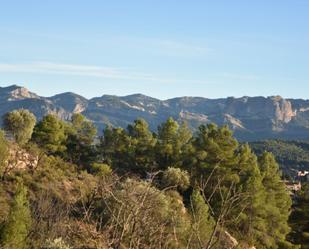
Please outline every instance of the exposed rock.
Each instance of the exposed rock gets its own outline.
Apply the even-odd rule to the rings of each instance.
[[[86,110],[88,104],[88,100],[85,98],[79,95],[73,93],[67,92],[68,93],[59,94],[52,97],[48,98],[53,104],[60,107],[65,111],[69,113],[80,113]]]
[[[225,231],[220,234],[220,248],[225,249],[237,249],[235,248],[244,249],[256,249],[256,247],[252,246],[244,245],[239,243],[231,234],[226,231]]]
[[[21,108],[28,109],[35,114],[39,120],[46,114],[54,114],[62,119],[66,120],[70,119],[73,113],[81,113],[94,122],[100,131],[107,125],[111,125],[125,127],[136,119],[141,118],[146,120],[152,130],[156,130],[158,125],[170,117],[180,121],[186,121],[192,129],[196,129],[199,125],[213,122],[221,126],[226,124],[235,132],[235,136],[239,139],[248,141],[272,138],[278,138],[309,139],[309,100],[295,99],[285,99],[279,96],[267,97],[252,97],[212,99],[197,97],[187,97],[175,98],[167,100],[160,100],[140,94],[136,94],[122,97],[111,95],[104,95],[101,97],[93,98],[89,100],[79,95],[72,93],[65,93],[46,98],[31,92],[24,88],[15,85],[13,86],[0,88],[0,116],[9,111]]]
[[[38,156],[35,156],[27,152],[26,150],[22,149],[16,145],[11,145],[9,152],[9,157],[7,161],[7,165],[5,170],[6,172],[10,172],[12,170],[24,170],[28,169],[32,170],[36,168],[38,164]]]
[[[188,120],[193,120],[203,123],[209,123],[209,121],[208,116],[202,114],[194,113],[189,112],[181,111],[179,115],[181,119]]]
[[[245,129],[241,121],[228,114],[225,114],[224,117],[224,122],[228,125],[229,125],[230,128],[234,130],[239,129]]]
[[[224,249],[235,249],[239,244],[237,240],[230,234],[226,231],[225,231],[220,234],[220,239],[221,241],[220,246]]]
[[[287,123],[291,121],[293,117],[295,117],[297,111],[293,111],[291,102],[283,99],[284,98],[278,97],[273,97],[274,104],[276,109],[275,110],[275,114],[276,120],[283,121],[281,122]]]
[[[38,98],[38,96],[37,95],[30,92],[25,88],[17,88],[11,92],[11,98],[8,99],[11,100],[20,100],[30,98]]]
[[[37,98],[35,99],[40,98],[37,94],[31,92],[27,89],[23,87],[20,87],[16,85],[11,85],[13,86],[5,87],[0,87],[0,99],[10,101],[22,100],[32,98],[32,99]]]

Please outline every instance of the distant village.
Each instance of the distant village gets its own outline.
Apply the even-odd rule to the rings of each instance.
[[[301,189],[302,183],[309,182],[309,171],[297,171],[296,174],[295,179],[292,181],[287,181],[289,180],[284,181],[287,187],[287,188],[291,193],[291,195],[294,195],[294,193],[300,191]]]

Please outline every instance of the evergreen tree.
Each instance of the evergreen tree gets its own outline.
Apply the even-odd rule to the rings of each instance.
[[[95,137],[97,134],[97,130],[93,123],[85,118],[82,114],[73,114],[71,121],[73,130],[75,130],[72,132],[76,133],[77,137],[81,144],[88,145],[92,144],[94,141]]]
[[[38,144],[41,148],[45,149],[48,153],[55,154],[59,154],[63,153],[66,149],[67,131],[66,133],[67,127],[67,126],[64,122],[60,120],[55,116],[50,114],[50,115],[45,116],[42,121],[41,121],[35,126],[32,138],[34,142]]]
[[[290,230],[288,223],[288,219],[290,214],[291,206],[292,202],[288,192],[284,183],[282,182],[279,167],[271,153],[265,152],[259,159],[259,164],[261,172],[262,178],[262,183],[264,187],[265,191],[265,198],[261,210],[260,214],[256,214],[256,218],[262,218],[264,222],[264,226],[260,226],[263,235],[258,237],[258,242],[265,248],[281,248],[278,246],[286,244],[286,236]]]
[[[291,201],[284,184],[281,180],[279,168],[271,154],[264,154],[257,163],[257,157],[252,152],[248,145],[239,146],[238,142],[234,139],[230,130],[226,127],[219,128],[213,124],[200,127],[196,137],[192,140],[192,148],[185,164],[190,166],[192,181],[195,187],[202,191],[206,200],[210,205],[214,214],[215,219],[220,222],[220,226],[225,226],[236,235],[239,239],[244,238],[248,244],[254,244],[260,248],[279,248],[279,245],[284,244],[286,235],[289,231],[287,220],[289,216]]]
[[[185,147],[188,143],[192,136],[192,135],[186,124],[182,122],[181,126],[175,121],[170,117],[166,122],[161,124],[158,128],[158,141],[156,147],[156,155],[158,164],[161,169],[166,169],[169,167],[181,167],[183,160],[183,154]]]
[[[19,109],[8,113],[3,117],[3,121],[5,130],[11,134],[14,138],[17,143],[21,145],[26,144],[30,139],[36,122],[36,118],[35,117],[32,113],[27,110],[23,109]]]
[[[71,122],[71,126],[68,132],[68,137],[66,143],[67,151],[66,155],[72,162],[80,165],[88,164],[92,162],[95,158],[95,154],[94,145],[93,145],[95,137],[97,133],[97,129],[96,128],[91,121],[87,120],[83,115],[79,114],[73,114]]]
[[[220,128],[213,124],[205,125],[200,126],[198,131],[192,142],[192,147],[189,151],[186,157],[185,165],[189,167],[189,170],[193,179],[193,184],[197,185],[201,184],[201,178],[208,183],[207,189],[211,191],[216,188],[219,180],[222,186],[226,186],[227,189],[233,181],[237,181],[239,177],[234,169],[238,159],[237,154],[238,144],[237,140],[232,137],[232,132],[226,127]],[[208,182],[209,175],[211,176]]]
[[[193,161],[195,169],[211,169],[216,166],[220,166],[220,168],[227,168],[235,164],[237,160],[235,154],[238,147],[238,143],[236,139],[232,137],[232,132],[226,126],[221,128],[213,124],[206,125],[208,126],[201,125],[193,141],[194,151],[192,152],[196,154],[196,160]]]
[[[13,203],[6,223],[2,232],[2,243],[4,248],[8,248],[21,249],[26,248],[26,241],[31,225],[31,217],[28,199],[27,198],[27,190],[25,186],[20,182],[18,184]]]
[[[246,206],[248,201],[249,190],[245,190],[246,181],[250,180],[249,173],[251,168],[247,168],[247,163],[244,162],[240,165],[239,145],[236,139],[232,137],[232,132],[226,127],[220,128],[212,124],[200,126],[198,131],[192,141],[192,146],[188,151],[185,162],[191,175],[193,187],[202,193],[203,201],[209,205],[211,213],[216,221],[216,225],[212,234],[218,233],[221,227],[230,227],[237,233],[241,228],[240,216],[244,215]],[[212,241],[214,239],[212,235]]]
[[[103,136],[101,139],[100,149],[103,160],[119,172],[125,173],[126,172],[136,173],[144,175],[148,171],[152,171],[156,166],[154,156],[154,149],[156,141],[152,133],[149,129],[146,121],[141,119],[137,120],[125,130],[121,128],[115,128],[107,127],[104,131]]]
[[[131,164],[130,167],[131,171],[138,173],[145,173],[145,171],[151,171],[155,169],[156,165],[154,155],[154,148],[156,143],[156,139],[154,137],[152,133],[149,129],[148,123],[144,119],[139,119],[134,121],[133,125],[129,125],[127,129],[128,131],[128,136],[130,136],[131,143],[132,147],[132,154],[131,152],[129,160]]]
[[[256,156],[251,150],[248,144],[241,146],[239,150],[238,161],[235,168],[239,177],[237,184],[237,188],[241,198],[237,204],[235,208],[233,208],[230,217],[238,217],[235,219],[231,219],[228,225],[231,231],[237,231],[240,235],[240,237],[245,238],[247,243],[255,245],[255,242],[258,236],[261,232],[258,227],[264,227],[265,221],[258,216],[263,208],[265,193],[264,188],[262,183],[262,179]]]
[[[308,249],[309,247],[309,183],[304,183],[302,187],[301,191],[296,193],[295,203],[294,206],[292,214],[290,218],[290,223],[293,229],[293,232],[289,235],[290,239],[293,243],[300,244],[302,249]]]
[[[191,203],[190,207],[190,211],[192,222],[192,235],[193,235],[191,239],[190,246],[192,248],[205,248],[209,241],[215,225],[215,222],[213,218],[210,214],[208,205],[206,204],[204,199],[199,191],[195,189],[192,194],[190,200]]]
[[[132,156],[133,151],[131,139],[127,134],[125,130],[121,128],[114,128],[108,127],[103,131],[103,135],[101,138],[99,149],[102,161],[109,165],[111,165],[113,169],[120,173],[128,172],[131,164],[130,159]]]

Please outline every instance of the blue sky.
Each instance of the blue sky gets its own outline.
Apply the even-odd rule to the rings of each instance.
[[[278,95],[289,97],[309,99],[309,0],[217,0],[189,0],[121,0],[110,1],[100,0],[37,0],[17,1],[1,1],[0,12],[0,86],[15,84],[22,85],[39,94],[47,96],[66,91],[72,91],[88,97],[110,94],[121,95],[141,93],[164,99],[177,96],[202,96],[211,98],[231,96]]]

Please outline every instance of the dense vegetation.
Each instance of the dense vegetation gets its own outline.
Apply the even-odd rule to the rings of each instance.
[[[288,223],[292,202],[284,184],[281,180],[279,168],[272,154],[266,152],[257,157],[247,144],[239,144],[227,127],[218,127],[212,124],[200,127],[193,136],[185,124],[179,124],[170,118],[159,126],[156,133],[151,132],[145,120],[137,120],[126,129],[107,127],[98,140],[95,126],[80,114],[75,114],[70,122],[65,122],[52,115],[46,116],[33,127],[32,114],[23,110],[19,110],[5,116],[5,131],[10,141],[5,140],[4,133],[0,133],[0,162],[1,167],[0,204],[0,222],[1,244],[3,248],[184,248],[228,248],[230,234],[237,238],[240,248],[248,248],[253,245],[257,248],[300,248],[287,241],[287,236],[291,231]],[[37,157],[37,166],[21,169],[14,168],[14,160],[7,158],[13,154],[7,152],[16,146],[16,142],[20,148]],[[22,133],[26,136],[16,135]]]
[[[302,186],[302,190],[298,193],[297,194],[296,193],[294,206],[292,214],[290,218],[290,222],[292,229],[292,231],[290,235],[289,234],[289,239],[294,243],[301,244],[303,249],[308,249],[309,247],[309,183],[307,183]]]
[[[268,151],[272,153],[275,157],[277,161],[280,165],[283,171],[289,176],[293,177],[296,171],[305,170],[309,171],[309,142],[303,141],[294,141],[272,140],[268,140],[264,141],[250,143],[250,145],[254,151],[258,154],[262,154],[264,151]]]

